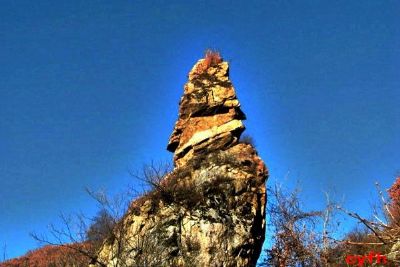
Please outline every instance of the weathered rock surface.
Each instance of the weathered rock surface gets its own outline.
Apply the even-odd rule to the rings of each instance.
[[[399,262],[400,260],[400,241],[397,242],[393,245],[389,254],[388,255],[389,260],[391,260],[395,262]]]
[[[189,80],[184,87],[184,94],[180,101],[179,118],[176,123],[174,130],[170,138],[167,149],[174,153],[174,161],[177,166],[181,166],[189,159],[195,155],[201,153],[206,150],[208,151],[226,148],[237,142],[244,127],[241,120],[245,119],[244,113],[240,109],[239,101],[237,100],[235,91],[229,78],[229,67],[227,62],[221,62],[209,67],[205,70],[199,73],[199,70],[206,59],[201,59],[195,65],[189,73]]]
[[[241,120],[245,118],[228,75],[228,63],[218,61],[205,64],[206,58],[198,62],[189,74],[189,79],[180,102],[179,117],[169,141],[168,150],[174,152],[175,169],[166,175],[154,190],[133,202],[128,212],[116,227],[113,236],[106,240],[98,255],[98,261],[104,263],[97,266],[254,266],[259,256],[264,239],[266,194],[265,183],[268,173],[264,164],[250,144],[239,143],[239,137],[244,128]]]

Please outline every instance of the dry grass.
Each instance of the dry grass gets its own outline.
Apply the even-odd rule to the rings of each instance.
[[[198,74],[201,74],[205,72],[209,67],[214,66],[222,62],[222,58],[219,52],[209,49],[207,49],[203,60],[199,65],[198,63],[196,70],[194,71]]]

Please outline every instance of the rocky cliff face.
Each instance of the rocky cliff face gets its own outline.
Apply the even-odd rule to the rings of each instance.
[[[265,166],[252,145],[239,142],[240,136],[244,129],[242,121],[246,117],[240,109],[240,105],[229,77],[228,63],[223,61],[218,54],[208,53],[205,58],[198,61],[190,72],[179,107],[179,116],[168,144],[168,150],[174,153],[174,170],[162,177],[157,177],[157,172],[150,174],[157,178],[153,191],[134,201],[129,210],[114,231],[114,236],[106,240],[98,255],[99,266],[254,266],[259,256],[264,239],[266,194],[265,183],[268,174]]]

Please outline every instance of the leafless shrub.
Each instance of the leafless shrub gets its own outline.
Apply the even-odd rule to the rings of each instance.
[[[297,191],[292,192],[288,197],[283,193],[280,187],[276,186],[268,190],[269,199],[274,198],[276,204],[270,204],[268,210],[271,220],[271,225],[274,229],[274,244],[271,249],[267,250],[268,256],[267,263],[271,266],[298,266],[317,266],[320,262],[316,255],[318,255],[317,248],[313,245],[319,242],[314,232],[316,217],[322,214],[319,212],[305,212],[301,210]]]
[[[398,193],[398,186],[399,180],[397,180],[389,191],[389,200],[386,199],[378,183],[376,185],[380,204],[374,206],[373,211],[372,218],[366,218],[360,215],[356,212],[350,211],[341,206],[336,207],[345,214],[355,219],[360,224],[364,226],[363,231],[354,230],[347,235],[338,247],[343,250],[348,254],[360,251],[364,252],[373,251],[378,251],[386,256],[390,259],[392,263],[400,263],[400,247],[398,251],[393,251],[394,246],[399,243],[400,237],[400,226],[396,211],[396,197]],[[397,256],[391,257],[388,254],[397,254]]]
[[[196,69],[195,71],[197,74],[201,74],[206,71],[209,67],[213,66],[222,62],[222,58],[219,53],[220,52],[209,49],[208,48],[205,52],[205,55],[203,60],[201,64],[198,64]]]
[[[210,153],[207,159],[207,164],[210,165],[214,164],[214,165],[218,166],[222,166],[227,165],[231,167],[241,167],[242,165],[240,161],[233,155],[229,153],[227,153],[223,151],[215,151],[217,152]]]
[[[7,245],[5,242],[2,247],[2,259],[3,257],[2,261],[5,261],[7,258]]]
[[[286,192],[281,185],[275,185],[268,188],[268,201],[267,213],[269,216],[269,231],[271,231],[273,244],[270,248],[266,250],[267,257],[261,265],[262,266],[287,267],[292,266],[328,266],[330,263],[330,258],[329,249],[332,243],[331,234],[332,234],[334,206],[327,193],[327,203],[324,210],[312,211],[303,211],[299,197],[299,187],[291,192]]]
[[[81,213],[68,216],[63,214],[60,215],[60,228],[53,224],[49,226],[48,234],[31,233],[31,235],[38,243],[62,247],[73,250],[86,257],[87,261],[96,266],[106,266],[106,262],[98,257],[98,253],[101,248],[109,245],[111,257],[120,259],[116,266],[120,267],[145,266],[156,266],[161,263],[161,259],[154,253],[158,253],[153,248],[160,245],[158,240],[156,240],[155,235],[143,236],[133,234],[133,237],[126,235],[129,226],[125,223],[125,217],[128,210],[132,211],[132,199],[141,195],[138,199],[146,198],[150,192],[141,193],[131,188],[127,188],[125,192],[118,194],[113,197],[109,197],[104,191],[95,191],[86,189],[86,191],[97,203],[99,207],[99,212],[95,217],[91,218]],[[157,176],[151,175],[153,185],[159,185],[157,179],[161,177],[170,170],[164,165],[153,166]],[[129,248],[133,248],[140,252],[135,254],[135,262],[125,255],[129,254]],[[88,246],[77,246],[74,244],[88,244]],[[150,177],[149,170],[144,170]],[[151,261],[153,265],[148,265],[151,258]],[[157,259],[158,263],[154,263]]]
[[[176,169],[173,172],[165,171],[160,172],[159,167],[153,163],[144,167],[142,172],[132,174],[134,177],[148,185],[149,191],[138,201],[144,201],[150,199],[154,207],[154,212],[158,207],[160,201],[168,205],[173,204],[187,208],[191,208],[203,202],[203,196],[199,186],[195,184],[195,181],[191,177],[191,169],[184,167]],[[167,168],[162,168],[165,170],[170,170]]]
[[[248,144],[254,147],[256,147],[255,143],[254,138],[249,135],[243,134],[240,138],[239,143]]]

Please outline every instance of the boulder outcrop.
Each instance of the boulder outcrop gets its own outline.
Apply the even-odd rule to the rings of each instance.
[[[184,93],[180,101],[179,116],[169,141],[167,149],[174,153],[174,161],[177,166],[182,166],[190,158],[205,151],[217,150],[226,148],[236,143],[244,129],[242,121],[245,117],[244,113],[241,111],[239,102],[232,84],[229,78],[229,68],[228,63],[223,61],[219,62],[218,57],[212,54],[208,56],[217,58],[208,62],[207,58],[199,60],[192,69],[189,74],[189,80],[184,87]]]
[[[189,74],[189,79],[184,88],[184,93],[180,101],[179,116],[169,141],[167,149],[174,153],[174,169],[160,178],[158,172],[147,173],[153,180],[154,189],[133,202],[129,210],[115,228],[113,236],[106,240],[98,254],[98,261],[102,264],[92,264],[95,266],[254,266],[259,256],[264,241],[266,192],[265,181],[268,175],[267,169],[252,145],[239,142],[240,135],[245,129],[242,121],[245,117],[230,80],[228,63],[224,61],[215,53],[209,51],[204,59],[198,61]]]

